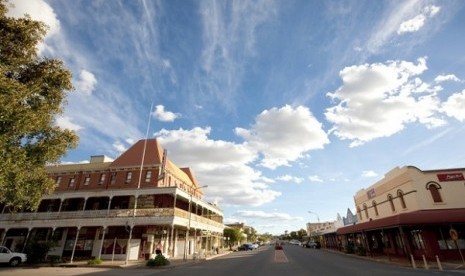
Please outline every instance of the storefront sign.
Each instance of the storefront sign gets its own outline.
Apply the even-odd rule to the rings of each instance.
[[[449,173],[445,174],[437,174],[438,180],[441,181],[454,181],[465,180],[464,175],[461,173]]]

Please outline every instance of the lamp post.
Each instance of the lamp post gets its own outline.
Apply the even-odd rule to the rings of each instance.
[[[189,215],[188,220],[188,224],[186,233],[185,238],[184,253],[183,260],[186,261],[187,261],[187,250],[188,246],[190,229],[191,223],[192,214],[191,211],[191,204],[193,195],[197,189],[209,187],[206,185],[195,188],[195,189],[191,190],[193,191],[190,193],[188,209]]]
[[[319,215],[317,213],[310,211],[307,212],[313,214],[317,216],[318,226],[318,230],[320,226],[320,222]],[[315,232],[317,232],[316,230]]]

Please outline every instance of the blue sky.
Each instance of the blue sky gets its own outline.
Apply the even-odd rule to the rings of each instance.
[[[167,150],[169,158],[181,167],[191,167],[201,184],[205,186],[205,199],[219,204],[224,211],[226,222],[245,222],[261,232],[279,234],[304,228],[307,222],[335,220],[338,213],[345,215],[348,208],[354,209],[353,196],[360,189],[372,185],[396,166],[414,165],[423,170],[465,167],[463,144],[465,132],[465,1],[428,1],[188,1],[109,1],[15,0],[10,16],[21,16],[25,13],[50,25],[46,40],[39,46],[40,54],[62,59],[73,74],[74,91],[68,96],[64,114],[57,119],[57,125],[76,130],[80,137],[80,146],[63,158],[63,162],[87,162],[91,155],[104,154],[114,159],[132,144],[146,135],[150,109],[153,104],[149,136],[156,137]]]

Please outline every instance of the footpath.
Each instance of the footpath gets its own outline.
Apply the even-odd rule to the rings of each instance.
[[[169,259],[170,264],[166,266],[160,266],[159,268],[163,269],[174,268],[178,266],[182,266],[196,263],[213,259],[222,256],[229,254],[234,251],[226,250],[221,250],[217,253],[208,254],[200,257],[194,256],[190,256],[186,259],[181,258]],[[139,268],[147,268],[146,263],[148,262],[145,260],[129,261],[127,262],[123,260],[113,260],[115,261],[107,260],[103,260],[101,264],[95,265],[93,267],[108,268]],[[87,267],[92,266],[87,264],[87,261],[75,261],[72,263],[67,263],[59,264],[56,266],[65,267]]]

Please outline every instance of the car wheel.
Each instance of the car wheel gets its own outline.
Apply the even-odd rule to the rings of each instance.
[[[11,267],[15,267],[19,265],[21,262],[20,258],[14,258],[10,260],[9,264]]]

